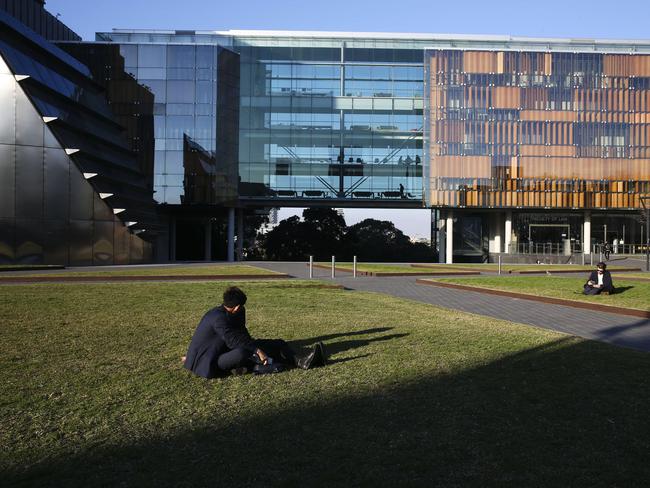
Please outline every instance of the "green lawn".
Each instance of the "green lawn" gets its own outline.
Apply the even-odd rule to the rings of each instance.
[[[620,278],[624,279],[626,277],[639,278],[646,279],[650,280],[650,273],[646,272],[645,273],[641,272],[627,272],[625,273],[617,273],[613,274],[613,278],[616,279]]]
[[[583,271],[587,272],[595,269],[595,266],[586,265],[550,264],[502,264],[502,272],[535,271],[543,272],[548,271]],[[442,266],[461,269],[468,269],[480,271],[498,272],[498,264],[492,263],[456,263],[447,265],[430,265],[435,268]],[[629,269],[629,266],[624,266],[608,265],[608,270],[618,270]]]
[[[384,272],[397,273],[414,274],[432,272],[458,272],[459,270],[446,265],[428,265],[425,267],[414,267],[407,263],[403,264],[360,263],[359,263],[357,263],[357,272]],[[353,262],[336,262],[336,269],[340,271],[347,271],[352,272],[353,268]],[[318,262],[317,265],[331,268],[331,262]]]
[[[251,275],[267,275],[278,274],[276,272],[248,265],[201,265],[199,266],[176,266],[154,267],[128,267],[117,269],[98,267],[81,271],[73,271],[51,272],[46,274],[30,273],[30,276],[86,276],[90,275],[97,276],[169,276],[204,275],[225,275],[227,276],[240,274]]]
[[[218,299],[225,283],[151,283],[30,285],[5,286],[0,295],[0,367],[3,385],[0,403],[0,477],[2,486],[269,486],[288,487],[375,486],[604,486],[641,486],[650,478],[650,423],[646,417],[650,400],[650,355],[524,326],[451,311],[377,294],[317,288],[318,282],[239,283],[249,295],[248,318],[252,334],[262,337],[285,337],[298,349],[322,339],[332,353],[332,364],[325,368],[260,377],[244,376],[205,381],[180,368],[179,357],[184,353],[197,321]]]
[[[577,277],[532,276],[470,277],[459,279],[453,278],[435,279],[435,281],[444,282],[531,294],[535,295],[574,300],[645,310],[650,310],[650,282],[646,283],[638,281],[625,281],[624,274],[613,278],[616,293],[610,295],[586,296],[581,293],[588,275]]]

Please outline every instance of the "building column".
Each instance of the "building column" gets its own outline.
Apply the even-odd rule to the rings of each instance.
[[[505,218],[504,242],[504,253],[510,253],[511,240],[512,236],[512,212],[507,210]]]
[[[237,261],[243,261],[243,252],[244,230],[244,210],[240,207],[237,211]]]
[[[501,236],[503,224],[502,223],[502,214],[497,212],[497,213],[491,215],[489,220],[490,224],[489,237],[489,253],[501,253],[501,246],[502,238]]]
[[[583,233],[583,254],[591,254],[591,212],[586,210],[584,214]]]
[[[448,264],[453,264],[453,210],[448,210],[446,220],[446,244],[445,248],[446,254],[445,262]]]
[[[235,208],[229,208],[228,211],[227,241],[227,262],[234,262],[234,251],[235,229]]]
[[[211,261],[212,255],[212,221],[210,217],[205,221],[204,228],[204,261]]]
[[[446,210],[440,209],[439,212],[439,217],[437,222],[438,236],[438,263],[445,263],[446,251]]]

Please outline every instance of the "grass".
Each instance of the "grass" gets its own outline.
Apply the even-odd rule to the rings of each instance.
[[[154,267],[127,267],[118,269],[98,267],[81,271],[50,272],[46,274],[30,273],[30,276],[86,276],[90,275],[95,276],[158,276],[219,275],[229,276],[236,275],[269,275],[278,274],[276,272],[248,265],[201,265],[197,266],[176,266]]]
[[[0,367],[4,389],[0,401],[0,478],[4,486],[278,486],[282,487],[357,486],[640,486],[649,478],[650,424],[646,418],[650,395],[650,355],[516,324],[446,310],[378,294],[321,289],[304,282],[239,283],[249,295],[247,314],[252,334],[262,337],[285,337],[298,349],[322,339],[332,353],[332,364],[325,368],[258,377],[244,376],[205,381],[180,368],[179,360],[201,315],[216,303],[224,283],[160,283],[25,285],[5,287],[0,295]]]
[[[357,272],[386,272],[395,273],[414,274],[430,272],[458,272],[458,269],[453,269],[449,266],[445,265],[428,265],[425,267],[411,267],[409,263],[400,264],[362,263],[357,263]],[[352,272],[353,268],[353,262],[336,262],[336,269],[342,271],[347,271]],[[331,268],[331,262],[318,262],[317,265]]]
[[[533,271],[545,272],[546,271],[590,271],[595,269],[595,266],[585,265],[553,264],[502,264],[502,272]],[[498,271],[498,264],[490,263],[456,263],[443,266],[460,269],[470,269],[480,271],[487,271],[494,272]],[[609,271],[629,269],[629,266],[608,266]],[[436,264],[431,266],[438,267]]]
[[[508,276],[494,277],[470,277],[459,279],[452,278],[434,279],[438,281],[487,288],[558,298],[645,310],[650,310],[650,282],[646,283],[638,281],[625,281],[625,274],[613,279],[617,292],[609,295],[587,296],[582,294],[582,289],[587,277],[555,277],[551,276],[533,277]]]
[[[627,273],[619,274],[617,273],[612,275],[615,278],[623,278],[623,279],[627,277],[635,278],[639,278],[646,279],[650,280],[650,273],[647,272],[643,273],[625,272]]]

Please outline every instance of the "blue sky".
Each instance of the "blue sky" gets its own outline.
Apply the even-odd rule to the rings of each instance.
[[[46,8],[87,40],[93,40],[95,31],[109,31],[114,28],[217,30],[241,29],[350,31],[355,32],[403,32],[513,35],[517,36],[628,39],[650,39],[650,1],[630,0],[623,2],[596,0],[559,1],[491,0],[438,1],[434,0],[336,0],[318,1],[292,0],[46,0]],[[349,225],[367,217],[391,220],[408,235],[423,237],[429,236],[429,210],[396,211],[347,209],[344,214]],[[279,215],[282,219],[295,212],[284,208]]]

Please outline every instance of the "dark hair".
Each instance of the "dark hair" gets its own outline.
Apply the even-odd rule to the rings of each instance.
[[[603,268],[601,269],[605,270],[607,266],[604,262],[601,262],[597,263],[597,268]]]
[[[245,293],[238,287],[233,286],[226,289],[223,294],[223,305],[229,307],[234,307],[238,305],[243,305],[247,302],[247,297]]]

